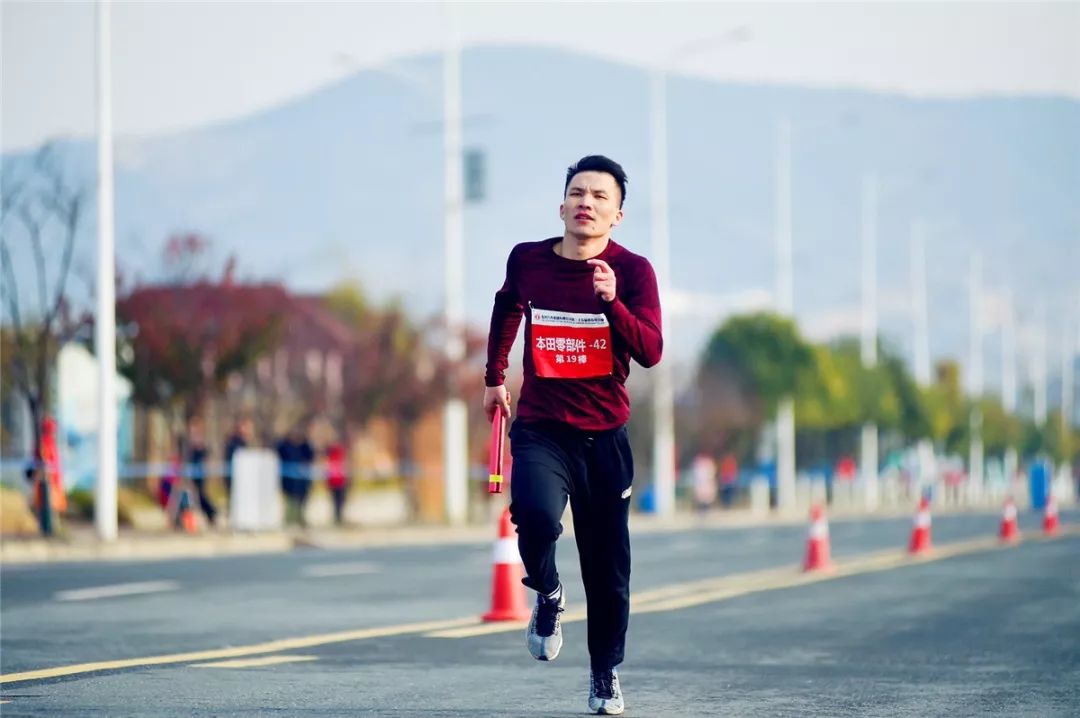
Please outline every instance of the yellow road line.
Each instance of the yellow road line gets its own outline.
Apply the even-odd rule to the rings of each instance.
[[[963,555],[1008,548],[1017,545],[1002,543],[996,538],[983,538],[937,546],[929,554],[913,557],[904,552],[892,550],[863,555],[836,564],[832,570],[806,573],[795,567],[784,567],[718,577],[665,586],[634,593],[631,614],[646,614],[682,609],[764,591],[790,588],[834,579],[846,576],[876,572]],[[471,625],[428,632],[423,636],[434,638],[465,638],[519,630],[527,626],[527,622],[487,623],[476,622]],[[1042,541],[1080,534],[1080,527],[1064,527],[1056,537],[1033,535],[1023,541]],[[564,612],[562,622],[567,623],[585,620],[585,610]]]
[[[257,658],[232,660],[208,663],[202,663],[192,664],[191,667],[200,668],[245,668],[260,667],[288,663],[314,661],[318,660],[318,656],[292,655],[274,655]]]
[[[0,676],[0,684],[4,684],[110,670],[160,665],[235,658],[293,650],[337,643],[439,630],[470,623],[476,619],[471,617],[449,620],[433,621],[345,631],[287,639],[281,639],[253,645],[146,657],[94,662],[34,670]]]

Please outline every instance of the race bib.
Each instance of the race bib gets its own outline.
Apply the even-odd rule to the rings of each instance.
[[[531,307],[531,341],[533,361],[537,376],[545,378],[575,379],[611,376],[613,369],[610,325],[605,315],[553,311]]]

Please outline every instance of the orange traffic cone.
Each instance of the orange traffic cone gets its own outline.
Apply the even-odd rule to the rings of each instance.
[[[920,501],[919,507],[914,522],[909,548],[909,553],[913,555],[928,553],[932,549],[931,538],[931,517],[928,499],[924,496]]]
[[[1004,507],[1002,521],[999,534],[1000,539],[1004,542],[1018,542],[1020,537],[1017,520],[1017,510],[1013,499],[1010,497],[1006,499]]]
[[[804,571],[813,571],[830,570],[832,566],[830,555],[830,545],[828,524],[823,509],[820,505],[814,505],[811,510],[811,522],[809,530],[806,559],[804,565]]]
[[[1045,535],[1057,535],[1059,528],[1059,520],[1058,509],[1052,495],[1047,497],[1043,521],[1043,530]]]
[[[181,524],[184,531],[189,534],[193,534],[197,533],[197,526],[195,512],[189,508],[184,508],[181,512]]]
[[[193,506],[193,496],[194,492],[186,480],[182,479],[174,486],[178,486],[177,518],[179,526],[183,531],[189,534],[194,534],[198,533],[198,528],[196,515]]]
[[[528,619],[531,613],[526,601],[525,589],[521,582],[524,573],[510,516],[509,509],[504,509],[499,521],[499,535],[495,544],[491,610],[482,616],[483,621],[513,621]]]

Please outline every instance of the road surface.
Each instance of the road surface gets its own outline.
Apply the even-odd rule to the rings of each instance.
[[[476,617],[489,607],[491,543],[347,550],[302,549],[277,555],[128,563],[89,563],[4,567],[0,587],[1,715],[156,716],[568,716],[586,713],[588,662],[580,613],[583,603],[572,538],[560,541],[559,562],[569,595],[564,651],[553,664],[536,663],[527,655],[521,626],[481,624]],[[904,556],[911,520],[833,521],[831,547],[839,568],[831,574],[802,574],[797,567],[805,549],[806,527],[778,526],[732,529],[694,527],[638,534],[634,538],[634,605],[626,662],[620,669],[629,716],[1077,716],[1080,709],[1080,515],[1066,511],[1060,538],[1043,540],[1035,514],[1021,515],[1022,544],[1002,548],[996,541],[997,515],[973,514],[934,518],[935,555],[924,561]]]

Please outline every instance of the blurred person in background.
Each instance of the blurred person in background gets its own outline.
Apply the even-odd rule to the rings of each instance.
[[[315,457],[315,453],[307,437],[308,429],[306,422],[299,422],[277,443],[277,451],[280,465],[281,487],[286,499],[286,521],[306,527],[305,509],[311,481],[311,467]]]
[[[659,362],[662,353],[661,314],[655,273],[647,260],[615,243],[610,233],[622,220],[627,177],[621,166],[604,156],[587,156],[567,170],[559,213],[564,226],[562,236],[515,245],[507,261],[505,281],[495,296],[490,328],[483,404],[489,421],[499,412],[510,418],[510,397],[504,385],[511,347],[525,316],[524,376],[517,416],[510,433],[514,467],[510,511],[517,528],[519,550],[527,575],[523,582],[538,595],[527,633],[527,647],[536,660],[552,661],[562,648],[560,620],[567,597],[555,564],[556,546],[567,501],[571,503],[587,604],[587,629],[591,668],[589,710],[602,714],[622,714],[625,705],[615,667],[623,661],[629,613],[630,544],[628,522],[633,476],[633,458],[626,426],[631,411],[626,385],[631,359],[647,368]]]
[[[721,488],[720,490],[721,503],[724,509],[730,509],[733,504],[738,476],[738,462],[733,452],[728,451],[722,459],[719,470]]]
[[[224,447],[224,458],[225,462],[224,471],[226,490],[230,500],[232,493],[233,459],[237,449],[254,447],[255,439],[254,423],[249,417],[242,417],[234,423],[233,430],[227,438]]]
[[[345,446],[340,442],[334,441],[325,450],[326,472],[326,480],[333,499],[335,525],[343,526],[343,513],[347,497],[348,479]]]
[[[198,419],[194,419],[190,422],[186,450],[180,453],[184,458],[185,475],[189,478],[194,486],[198,499],[199,505],[206,518],[209,525],[214,526],[217,511],[208,495],[206,486],[207,478],[206,462],[209,452],[205,440],[205,433],[202,421]]]
[[[853,457],[849,455],[845,455],[838,460],[836,467],[835,474],[836,481],[855,482],[857,471],[857,466]]]
[[[717,495],[717,487],[716,476],[717,470],[716,463],[712,456],[703,452],[697,455],[692,463],[693,486],[695,505],[698,511],[703,513],[708,511],[716,501]]]

